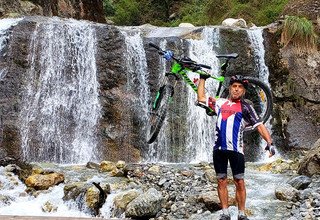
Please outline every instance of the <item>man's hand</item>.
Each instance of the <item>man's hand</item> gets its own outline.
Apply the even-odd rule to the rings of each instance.
[[[211,75],[209,74],[200,74],[200,79],[204,79],[205,80],[211,77]]]
[[[266,151],[269,151],[269,157],[273,157],[271,156],[275,155],[275,148],[272,144],[268,144],[265,148]]]

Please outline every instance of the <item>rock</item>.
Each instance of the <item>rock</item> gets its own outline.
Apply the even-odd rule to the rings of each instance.
[[[85,194],[87,189],[85,185],[85,183],[81,182],[73,182],[75,183],[65,185],[64,188],[64,195],[63,200],[67,201],[70,200],[76,200],[79,195],[81,194]]]
[[[117,169],[116,164],[114,162],[108,161],[102,161],[100,165],[100,170],[103,172],[110,172]]]
[[[43,204],[41,208],[42,208],[42,211],[48,213],[56,212],[58,208],[57,206],[48,201],[47,202]]]
[[[140,193],[139,192],[138,190],[134,189],[124,192],[120,193],[115,196],[113,200],[116,208],[119,209],[125,210],[125,209],[130,202],[134,199],[138,197]]]
[[[198,201],[204,203],[208,210],[213,211],[217,211],[221,209],[220,202],[217,191],[212,191],[204,193],[200,195],[199,194]]]
[[[125,161],[120,160],[116,163],[116,167],[119,169],[123,169],[124,168],[126,164]]]
[[[204,174],[207,179],[212,183],[216,183],[217,181],[216,174],[214,170],[215,169],[206,169]]]
[[[226,19],[222,22],[223,27],[224,26],[235,27],[247,28],[247,25],[245,20],[241,18],[240,19],[228,18]]]
[[[306,189],[311,182],[311,178],[310,178],[306,176],[298,176],[296,177],[295,177],[291,179],[287,182],[289,184],[295,188],[299,190],[301,190]]]
[[[129,203],[126,208],[125,213],[126,217],[138,218],[151,217],[155,217],[157,213],[161,210],[162,204],[164,202],[164,198],[161,194],[160,192],[153,188],[150,188],[149,190],[136,198]]]
[[[316,174],[320,174],[320,139],[318,139],[311,150],[308,153],[302,160],[299,165],[298,169],[298,173],[301,174],[309,176],[311,176]]]
[[[154,175],[159,174],[160,170],[160,166],[156,165],[151,166],[148,170],[148,172],[152,173],[150,174],[156,174]]]
[[[52,173],[48,174],[35,174],[31,176],[30,176],[25,180],[25,184],[29,187],[31,187],[37,190],[45,190],[52,186],[57,185],[60,183],[64,182],[64,175],[60,173]]]
[[[92,162],[88,162],[86,165],[87,168],[94,169],[99,169],[100,167],[100,165],[96,163]]]
[[[189,23],[181,23],[180,22],[179,27],[186,27],[190,28],[191,27],[195,27],[193,24]]]
[[[299,191],[290,185],[289,184],[285,184],[277,187],[275,191],[275,195],[277,199],[285,201],[292,201],[294,202],[298,200],[299,195]]]

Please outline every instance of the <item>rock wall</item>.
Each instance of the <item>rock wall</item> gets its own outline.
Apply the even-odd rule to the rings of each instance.
[[[32,16],[36,15],[49,16],[56,16],[66,18],[70,18],[88,20],[96,22],[104,23],[106,22],[103,7],[103,0],[32,0],[28,1],[16,0],[0,0],[0,18],[7,17],[11,17]]]

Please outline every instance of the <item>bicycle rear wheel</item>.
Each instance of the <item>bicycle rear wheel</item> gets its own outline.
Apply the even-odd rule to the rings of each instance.
[[[149,121],[150,125],[149,135],[147,139],[148,139],[147,143],[149,144],[153,143],[156,139],[159,133],[165,119],[167,113],[169,102],[170,97],[172,97],[173,91],[173,86],[171,85],[165,85],[159,90],[158,99],[157,97],[153,106]]]
[[[271,91],[267,85],[259,79],[251,77],[244,77],[249,81],[249,85],[246,91],[245,97],[243,98],[250,100],[255,110],[259,116],[261,120],[265,123],[269,118],[272,112],[272,108],[273,104]],[[223,98],[227,98],[229,94],[229,90],[225,89],[222,94],[221,97]]]

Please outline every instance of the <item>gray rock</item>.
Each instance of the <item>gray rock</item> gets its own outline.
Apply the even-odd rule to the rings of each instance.
[[[298,176],[291,179],[287,182],[289,184],[295,188],[299,190],[302,190],[307,188],[311,182],[312,181],[311,178],[301,175],[303,176]]]
[[[149,190],[136,198],[129,203],[126,208],[125,213],[126,217],[138,218],[149,217],[155,217],[157,213],[161,210],[164,199],[161,193],[155,189],[154,188],[150,188]]]

